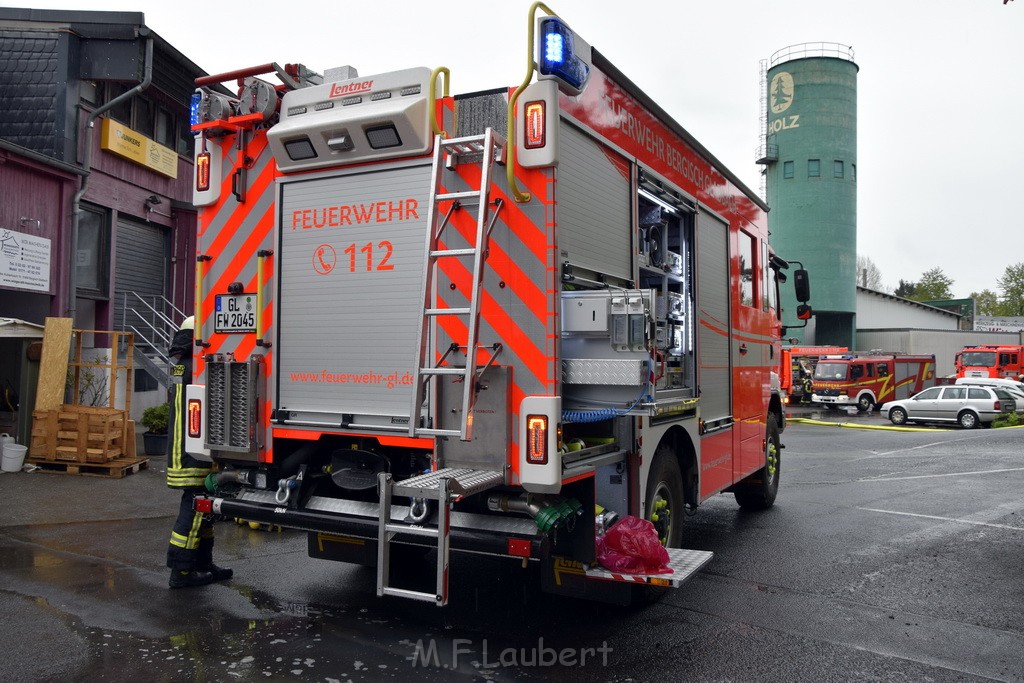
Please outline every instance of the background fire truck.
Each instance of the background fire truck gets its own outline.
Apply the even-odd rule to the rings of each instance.
[[[935,383],[935,355],[884,355],[880,354],[862,355],[849,354],[824,356],[819,359],[813,378],[814,386],[812,402],[822,404],[829,408],[855,405],[860,412],[867,412],[888,401],[907,398]]]
[[[795,405],[810,403],[813,392],[813,378],[814,370],[821,356],[830,354],[834,355],[848,353],[849,349],[845,347],[833,346],[796,346],[784,345],[781,351],[779,368],[780,386],[784,403]]]
[[[193,107],[197,145],[195,204],[200,207],[196,284],[197,380],[189,389],[188,452],[220,463],[196,509],[308,531],[310,556],[377,566],[377,594],[446,604],[450,552],[482,553],[540,563],[545,590],[606,600],[629,601],[636,587],[676,586],[710,559],[710,552],[681,550],[684,515],[710,497],[729,490],[744,508],[771,507],[779,485],[782,407],[771,381],[783,329],[777,287],[789,265],[770,250],[763,202],[604,57],[551,15],[534,21],[539,2],[530,11],[541,48],[521,85],[450,98],[448,69],[417,68],[365,77],[347,66],[318,75],[299,65],[270,65],[201,79]],[[596,565],[596,539],[616,518],[629,514],[649,519],[669,552],[671,573],[627,574]],[[792,272],[803,319],[810,317],[807,271]],[[238,97],[226,97],[217,84],[238,79]],[[396,554],[421,575],[391,571]],[[436,563],[409,559],[436,551]],[[275,73],[278,86],[257,77]]]
[[[955,360],[957,377],[984,377],[1018,379],[1024,376],[1024,346],[989,345],[968,346],[956,354]]]

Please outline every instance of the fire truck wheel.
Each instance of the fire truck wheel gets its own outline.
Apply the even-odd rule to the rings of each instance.
[[[682,478],[678,462],[671,448],[663,444],[655,453],[648,479],[646,496],[647,506],[647,519],[653,523],[663,544],[667,547],[676,548],[680,547],[682,536],[684,505]]]
[[[859,412],[870,412],[874,406],[874,402],[869,394],[862,394],[858,399],[857,403],[857,407]]]
[[[765,445],[765,466],[760,470],[738,484],[734,491],[737,503],[744,509],[757,510],[763,510],[772,507],[777,496],[780,477],[781,447],[777,425],[770,419],[767,423]]]
[[[979,426],[980,421],[977,415],[971,411],[965,411],[959,414],[957,421],[960,427],[964,429],[972,429]]]

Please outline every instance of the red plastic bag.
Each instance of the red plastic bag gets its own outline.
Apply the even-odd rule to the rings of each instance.
[[[659,574],[670,573],[674,571],[668,567],[669,556],[665,548],[661,545],[657,531],[650,521],[632,516],[625,516],[602,536],[596,538],[597,560],[602,566],[611,571],[629,574]]]

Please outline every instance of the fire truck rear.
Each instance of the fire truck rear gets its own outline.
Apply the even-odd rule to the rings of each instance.
[[[829,408],[840,406],[856,406],[860,412],[870,411],[888,401],[907,398],[935,383],[935,355],[881,355],[876,353],[869,355],[846,354],[821,356],[814,371],[812,402],[822,404]]]
[[[682,549],[684,515],[712,496],[730,490],[744,508],[772,506],[779,484],[781,403],[770,383],[783,329],[777,290],[788,264],[770,251],[763,202],[600,54],[554,16],[531,17],[543,46],[521,85],[451,98],[447,69],[416,68],[364,77],[348,66],[319,75],[301,66],[266,66],[202,79],[194,104],[197,143],[195,204],[201,208],[196,276],[196,383],[189,387],[188,452],[220,464],[198,509],[307,531],[310,556],[377,566],[377,593],[446,604],[451,553],[481,553],[541,563],[545,590],[606,600],[629,601],[634,586],[677,586],[710,559],[710,552]],[[595,537],[627,513],[649,519],[669,552],[671,573],[628,575],[596,564]],[[436,552],[418,565],[433,578],[430,591],[396,584],[392,564]],[[803,318],[810,316],[806,270],[793,273]],[[238,79],[238,95],[230,98],[217,84]]]

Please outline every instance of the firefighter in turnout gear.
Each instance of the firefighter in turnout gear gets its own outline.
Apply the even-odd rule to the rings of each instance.
[[[211,464],[191,457],[184,449],[187,424],[185,388],[192,381],[194,337],[194,319],[190,316],[184,321],[172,340],[169,350],[171,372],[167,474],[168,486],[182,491],[179,512],[171,534],[167,556],[167,565],[171,570],[169,585],[171,589],[205,585],[213,582],[231,578],[233,570],[213,565],[212,558],[214,535],[212,520],[194,510],[194,497],[205,492],[204,479],[212,470]]]

